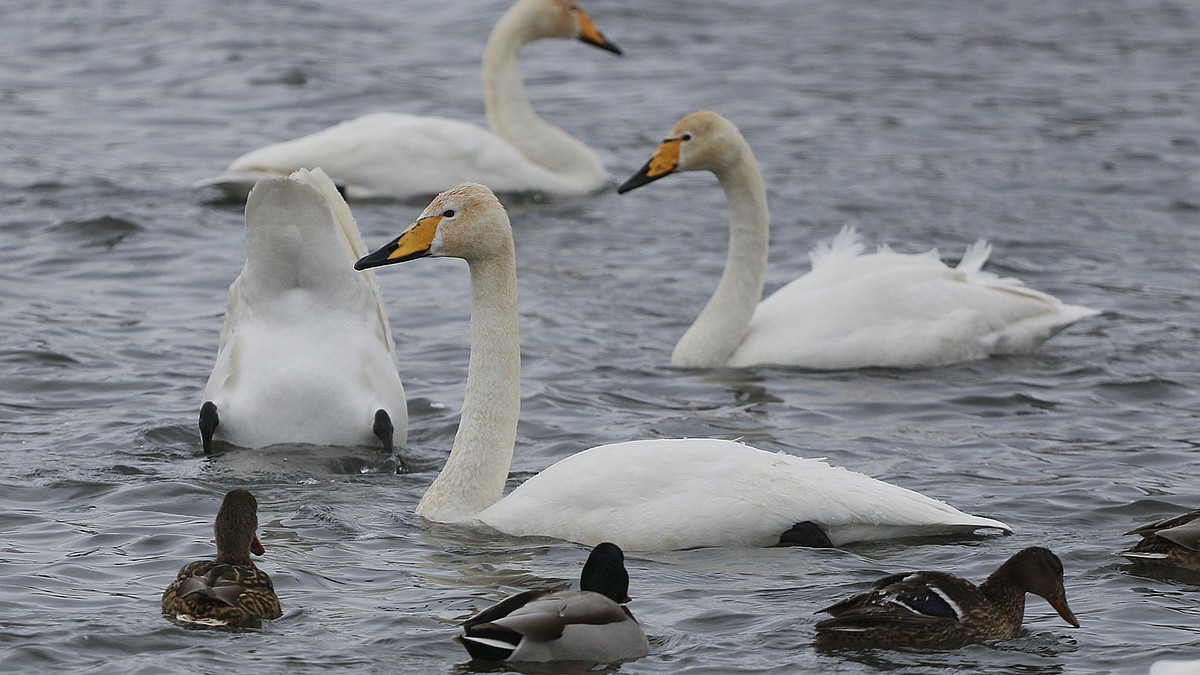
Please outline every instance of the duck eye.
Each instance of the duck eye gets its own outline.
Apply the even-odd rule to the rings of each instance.
[[[453,218],[455,215],[455,211],[452,209],[448,209],[442,213],[442,217],[447,218]]]
[[[680,140],[685,141],[691,140],[692,136],[690,133],[684,133],[681,137],[680,135]]]

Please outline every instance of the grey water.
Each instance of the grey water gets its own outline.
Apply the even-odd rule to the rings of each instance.
[[[677,175],[629,194],[508,204],[517,239],[524,361],[522,414],[512,484],[585,447],[634,438],[696,436],[742,439],[760,448],[822,458],[1012,524],[1012,537],[847,546],[846,550],[712,549],[628,556],[633,611],[651,636],[651,656],[609,670],[624,673],[1144,673],[1155,658],[1200,658],[1198,587],[1188,578],[1154,576],[1117,558],[1131,526],[1199,506],[1200,374],[1200,4],[1167,0],[639,1],[593,0],[585,8],[624,58],[568,41],[544,41],[525,48],[521,63],[536,110],[598,150],[616,182],[634,172],[679,115],[706,106],[739,124],[761,162],[774,218],[768,292],[808,270],[807,250],[847,224],[903,252],[936,248],[951,262],[979,237],[995,245],[989,269],[1104,313],[1070,328],[1031,354],[934,369],[811,372],[779,367],[692,373],[669,368],[670,350],[714,287],[726,254],[724,197],[710,175]],[[509,1],[355,0],[149,2],[6,0],[0,38],[0,670],[19,672],[348,672],[459,673],[485,670],[450,640],[457,622],[515,589],[565,587],[578,577],[585,547],[428,523],[412,513],[452,443],[467,365],[468,278],[460,261],[422,261],[380,271],[411,411],[407,474],[368,449],[284,447],[203,457],[195,424],[202,387],[214,359],[228,288],[244,261],[241,209],[190,188],[245,151],[379,109],[484,121],[478,71],[484,38]],[[1032,596],[1020,638],[953,650],[814,650],[814,611],[887,572],[940,568],[979,580],[1014,551],[1032,544],[1050,546],[1064,559],[1068,598],[1083,626],[1074,630]],[[259,496],[264,569],[274,576],[286,616],[250,633],[183,630],[159,617],[159,594],[184,562],[212,555],[211,521],[224,491],[246,485]],[[422,203],[363,202],[351,205],[369,246],[391,239],[421,210]]]

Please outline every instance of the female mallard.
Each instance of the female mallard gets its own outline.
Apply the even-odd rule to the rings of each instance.
[[[1200,510],[1196,510],[1177,516],[1145,524],[1124,534],[1138,534],[1143,538],[1130,549],[1123,551],[1119,554],[1134,562],[1145,562],[1162,564],[1194,570],[1200,570]]]
[[[251,552],[262,556],[264,550],[256,535],[257,523],[257,502],[251,493],[243,489],[228,491],[217,515],[214,527],[217,549],[216,559],[196,561],[184,566],[162,595],[162,611],[164,615],[186,623],[238,627],[254,627],[263,619],[274,619],[283,615],[269,575],[256,568],[250,557]]]
[[[579,591],[526,591],[506,599],[466,620],[462,625],[464,634],[457,638],[474,659],[518,661],[586,661],[598,663],[613,663],[641,658],[648,653],[647,637],[633,616],[621,603],[628,602],[629,577],[623,563],[623,551],[616,545],[605,541],[594,548],[583,568]]]
[[[965,579],[947,573],[924,571],[895,574],[880,579],[870,591],[853,596],[821,610],[834,616],[815,624],[818,639],[849,643],[898,643],[912,645],[959,643],[1016,636],[1023,620],[1026,593],[1033,593],[1046,599],[1062,618],[1076,628],[1080,625],[1068,606],[1063,585],[1063,566],[1058,557],[1045,547],[1029,547],[1015,554],[978,586]]]

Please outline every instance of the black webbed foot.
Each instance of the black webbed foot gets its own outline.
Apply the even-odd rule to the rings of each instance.
[[[824,531],[817,525],[809,521],[803,521],[794,525],[780,536],[779,546],[801,546],[819,548],[832,548],[833,544]]]
[[[383,445],[383,449],[390,455],[394,455],[394,445],[393,441],[394,427],[389,415],[384,409],[378,409],[375,414],[373,429],[374,435],[378,437]],[[402,458],[397,457],[400,471],[404,471],[405,467]]]
[[[207,401],[202,404],[199,415],[199,425],[204,453],[207,454],[212,454],[212,443],[214,432],[219,424],[219,416],[214,402]]]

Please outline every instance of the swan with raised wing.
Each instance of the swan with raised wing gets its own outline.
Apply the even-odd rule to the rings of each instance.
[[[565,458],[531,478],[502,498],[514,448],[520,408],[520,362],[515,255],[511,228],[505,209],[487,187],[466,183],[440,194],[401,235],[355,264],[359,270],[430,256],[459,257],[467,262],[471,280],[471,350],[460,424],[447,463],[418,504],[417,513],[434,522],[482,523],[513,536],[546,536],[592,545],[608,540],[627,550],[650,551],[715,546],[772,546],[781,544],[836,546],[853,541],[971,533],[984,528],[1008,531],[1008,526],[996,520],[965,514],[938,500],[817,460],[763,451],[737,442],[705,438],[643,440],[599,446]]]

